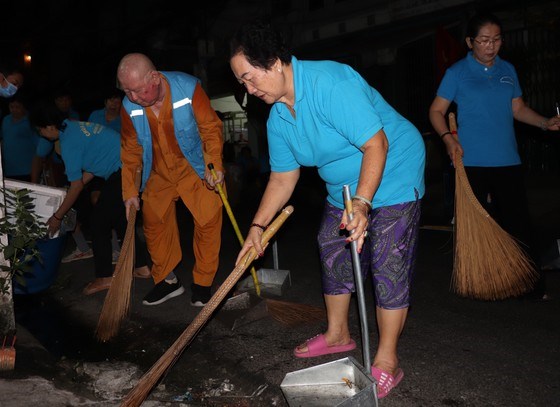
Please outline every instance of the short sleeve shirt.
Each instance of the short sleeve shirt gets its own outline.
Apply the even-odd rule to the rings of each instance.
[[[120,151],[120,134],[113,130],[96,123],[65,120],[66,128],[60,131],[60,138],[61,153],[65,166],[67,178],[71,182],[81,179],[84,171],[105,179],[121,168]]]
[[[463,163],[467,166],[486,166],[490,167],[518,165],[521,161],[518,152],[514,129],[514,122],[512,106],[512,99],[523,96],[515,69],[511,64],[497,57],[493,65],[488,67],[476,61],[471,52],[463,59],[456,63],[447,70],[437,91],[437,95],[449,101],[457,103],[457,118],[459,139],[464,151]]]
[[[380,94],[349,66],[331,61],[300,61],[292,57],[295,92],[295,119],[284,103],[277,103],[272,107],[267,124],[271,171],[284,172],[294,170],[302,166],[317,167],[320,175],[326,184],[329,202],[340,208],[344,208],[342,192],[344,185],[349,185],[353,194],[358,182],[363,154],[360,147],[383,128],[389,142],[389,150],[381,183],[374,197],[374,207],[386,206],[416,200],[416,191],[421,198],[424,193],[424,175],[425,149],[423,140],[417,129],[386,102]]]

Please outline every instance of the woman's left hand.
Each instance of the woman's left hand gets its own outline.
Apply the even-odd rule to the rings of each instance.
[[[560,129],[560,116],[557,115],[552,117],[546,121],[545,125],[547,129],[548,130],[555,131],[559,131]]]

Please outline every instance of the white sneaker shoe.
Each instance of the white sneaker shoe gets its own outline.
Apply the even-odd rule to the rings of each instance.
[[[66,256],[61,259],[61,263],[67,263],[79,260],[81,260],[93,257],[93,253],[92,249],[88,249],[87,251],[83,252],[77,248],[73,251],[73,252]]]

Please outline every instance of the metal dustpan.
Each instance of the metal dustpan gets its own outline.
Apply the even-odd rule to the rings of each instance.
[[[285,375],[280,387],[290,407],[328,407],[332,406],[341,407],[378,407],[378,401],[376,389],[376,382],[369,372],[365,369],[351,356],[346,358],[289,373]]]

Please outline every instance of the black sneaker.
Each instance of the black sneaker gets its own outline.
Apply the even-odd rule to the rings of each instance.
[[[178,296],[185,292],[185,288],[181,285],[177,279],[173,282],[169,282],[164,280],[159,283],[144,297],[143,304],[146,305],[158,305],[170,299]]]
[[[210,300],[211,296],[211,287],[207,287],[198,285],[193,283],[191,286],[192,294],[191,301],[191,305],[197,307],[201,307],[205,306],[208,301]]]

